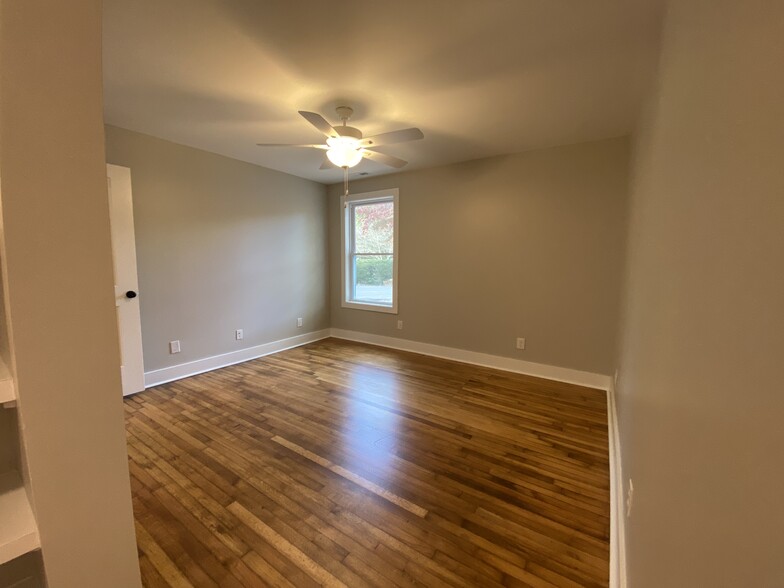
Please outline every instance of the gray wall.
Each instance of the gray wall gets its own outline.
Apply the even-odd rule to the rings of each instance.
[[[0,180],[2,184],[2,244],[8,324],[15,374],[29,493],[36,516],[48,582],[53,588],[83,588],[89,586],[140,587],[140,578],[133,523],[119,364],[120,360],[114,301],[102,115],[101,48],[101,1],[62,2],[1,0],[0,5],[0,131]]]
[[[634,506],[626,527],[631,587],[784,587],[784,388],[781,375],[784,362],[784,164],[784,3],[771,1],[695,0],[671,3],[665,31],[658,92],[637,153],[632,191],[629,272],[626,289],[619,400],[624,477],[634,479]]]
[[[185,146],[111,126],[106,126],[106,161],[131,168],[145,367],[145,372],[256,345],[328,327],[325,187],[321,184]],[[181,340],[182,353],[169,355],[168,341]],[[236,342],[233,331],[243,328],[245,340]],[[296,317],[304,318],[303,328],[296,328]]]
[[[399,316],[340,307],[340,185],[329,186],[331,321],[333,327],[402,338],[610,375],[614,366],[623,256],[629,146],[627,139],[619,138],[480,160],[350,182],[352,194],[393,187],[400,188],[400,229]],[[515,339],[526,337],[526,351],[515,350]],[[396,330],[396,320],[404,320],[404,330]]]

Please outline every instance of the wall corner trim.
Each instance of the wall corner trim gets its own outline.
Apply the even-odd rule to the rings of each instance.
[[[605,390],[609,389],[612,380],[610,376],[505,357],[398,338],[332,328],[330,332],[332,337],[405,351],[507,371],[529,375],[572,384]]]
[[[621,454],[620,437],[616,404],[616,393],[614,380],[610,380],[610,384],[607,389],[607,404],[608,426],[610,481],[610,576],[609,588],[627,588],[625,541],[625,515],[623,493],[623,480]]]
[[[151,387],[254,359],[330,337],[330,329],[324,329],[259,345],[201,359],[144,373],[145,388]]]

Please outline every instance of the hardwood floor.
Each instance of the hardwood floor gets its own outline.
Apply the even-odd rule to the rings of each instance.
[[[145,586],[247,587],[264,586],[608,586],[609,488],[606,400],[601,391],[334,339],[329,339],[267,357],[152,388],[126,400],[128,447],[140,564]]]

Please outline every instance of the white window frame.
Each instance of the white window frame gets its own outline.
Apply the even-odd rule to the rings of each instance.
[[[341,307],[346,308],[394,314],[398,314],[398,303],[399,229],[399,190],[395,188],[381,190],[357,194],[352,194],[341,196],[341,290]],[[351,208],[348,204],[382,202],[390,200],[393,204],[394,223],[393,230],[393,281],[392,306],[349,300],[348,295],[351,291],[351,284],[352,280],[351,271],[352,266],[351,261],[353,253],[350,249],[352,241],[350,233],[351,223],[348,217]]]

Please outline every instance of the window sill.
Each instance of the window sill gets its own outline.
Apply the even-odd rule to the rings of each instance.
[[[396,305],[391,306],[377,305],[378,304],[347,301],[344,300],[341,305],[344,308],[392,314],[398,314],[397,307]]]

